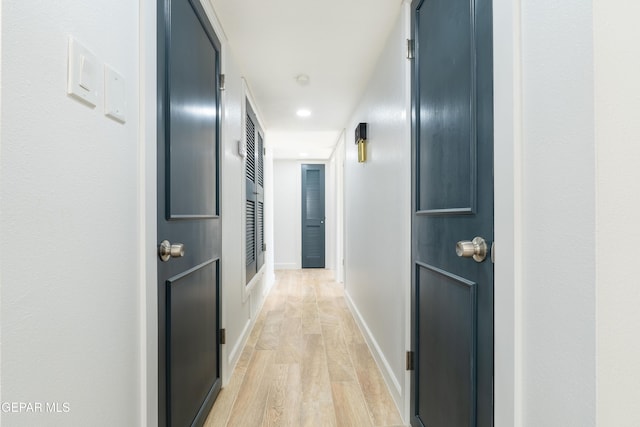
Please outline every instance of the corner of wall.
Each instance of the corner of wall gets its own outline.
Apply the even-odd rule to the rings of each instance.
[[[369,123],[368,161],[364,163],[357,163],[356,154],[347,137],[344,149],[344,225],[345,293],[350,307],[388,384],[395,403],[404,420],[408,422],[409,377],[405,370],[405,353],[410,347],[410,318],[411,262],[411,204],[410,63],[405,57],[406,40],[410,33],[409,2],[402,2],[401,11],[382,52],[374,72],[346,128],[348,134],[360,121]],[[370,251],[370,241],[365,238],[372,230],[376,230],[377,250]],[[371,192],[363,189],[375,188],[375,197],[371,197]]]

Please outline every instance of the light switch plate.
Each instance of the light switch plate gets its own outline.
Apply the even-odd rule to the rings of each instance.
[[[107,65],[104,66],[105,87],[105,97],[104,101],[105,115],[123,123],[126,123],[126,90],[124,78],[114,70]]]
[[[247,153],[246,144],[241,140],[239,140],[237,141],[238,145],[238,154],[242,159],[246,158]]]
[[[68,68],[67,93],[93,107],[97,105],[102,75],[101,70],[102,66],[95,55],[85,47],[71,37],[69,37]]]

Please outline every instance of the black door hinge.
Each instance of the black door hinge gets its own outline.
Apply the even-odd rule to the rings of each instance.
[[[225,90],[225,74],[220,74],[219,78],[220,86],[220,90],[223,91]]]
[[[220,344],[226,344],[226,329],[222,328],[224,329],[220,329]]]
[[[407,351],[406,354],[406,370],[409,371],[413,371],[414,369],[414,352],[412,351]]]

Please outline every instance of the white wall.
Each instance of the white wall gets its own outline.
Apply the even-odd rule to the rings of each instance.
[[[635,426],[639,424],[640,346],[636,337],[640,319],[637,308],[640,298],[634,265],[635,255],[626,249],[639,233],[635,218],[640,202],[636,184],[640,178],[639,126],[636,119],[640,111],[640,86],[636,77],[640,69],[639,30],[634,18],[640,11],[636,2],[624,1],[563,2],[498,0],[494,2],[496,95],[496,239],[498,243],[498,261],[496,265],[496,426]]]
[[[140,187],[139,191],[140,207],[139,217],[141,226],[139,231],[140,251],[141,317],[141,338],[140,342],[142,371],[141,409],[143,411],[140,426],[156,426],[158,421],[158,353],[157,272],[157,163],[157,49],[157,1],[142,0],[140,9],[141,17],[141,73],[141,103],[140,114],[141,120],[140,151]]]
[[[325,265],[327,269],[333,270],[335,278],[336,260],[336,240],[337,219],[336,221],[337,211],[336,195],[337,185],[337,171],[336,158],[332,155],[325,165],[325,189],[325,193],[330,193],[325,195],[325,218],[332,217],[331,221],[325,220]]]
[[[346,127],[345,186],[345,282],[347,298],[381,367],[397,405],[402,410],[408,388],[405,383],[406,320],[409,308],[406,304],[406,296],[410,288],[410,181],[411,158],[408,98],[406,94],[408,62],[406,55],[407,24],[403,13],[396,23],[363,96]],[[357,149],[351,136],[358,122],[368,122],[367,163],[357,163]]]
[[[550,0],[522,1],[522,57],[523,201],[523,324],[523,413],[526,426],[595,426],[595,261],[595,163],[593,63],[593,15],[590,1],[572,0],[561,2]]]
[[[221,272],[221,324],[226,330],[227,343],[222,346],[222,357],[221,364],[223,387],[227,384],[268,290],[273,283],[272,253],[267,252],[265,268],[256,277],[251,288],[245,287],[244,210],[245,190],[244,161],[238,154],[238,142],[244,138],[245,98],[251,95],[236,63],[223,29],[211,5],[205,0],[202,4],[222,45],[222,72],[226,75],[225,89],[222,93],[221,192],[222,245]],[[157,424],[157,328],[156,261],[155,248],[157,240],[155,222],[155,161],[156,157],[155,128],[155,85],[148,82],[155,82],[155,66],[155,27],[156,11],[154,2],[145,2],[144,10],[145,66],[149,69],[145,83],[145,138],[144,157],[146,162],[144,176],[146,188],[145,195],[146,203],[144,239],[148,249],[145,253],[153,256],[146,263],[142,281],[146,283],[147,290],[144,301],[146,341],[144,360],[146,371],[146,388],[143,395],[146,400],[146,417],[141,424],[151,426]],[[265,199],[272,193],[272,163],[267,142],[267,156],[265,160]],[[273,215],[269,200],[265,200],[265,237],[268,245],[273,232]],[[254,109],[260,120],[259,108]]]
[[[221,322],[226,331],[227,344],[223,345],[221,363],[223,386],[227,384],[264,300],[265,295],[274,281],[273,270],[269,263],[271,255],[267,252],[267,263],[249,290],[245,285],[244,220],[243,216],[245,195],[244,161],[238,154],[238,142],[244,138],[244,99],[251,96],[236,64],[222,26],[209,2],[202,1],[204,8],[222,44],[222,71],[226,77],[226,89],[222,92],[221,191],[222,246],[221,271]],[[146,292],[144,301],[146,341],[144,360],[146,371],[146,388],[144,392],[147,408],[143,425],[154,426],[157,422],[157,328],[156,261],[155,248],[157,240],[155,222],[155,161],[156,157],[155,128],[155,85],[148,82],[154,82],[155,68],[155,2],[145,2],[144,14],[145,66],[149,69],[145,83],[145,138],[144,157],[146,162],[144,176],[146,189],[145,194],[146,203],[144,239],[148,249],[145,254],[152,254],[151,260],[147,260],[142,281],[146,283]],[[265,236],[268,244],[273,232],[273,217],[269,201],[265,199]],[[271,160],[269,154],[265,159],[265,198],[272,192]]]
[[[274,220],[275,240],[274,263],[275,269],[301,269],[301,179],[300,162],[293,160],[283,160],[275,159],[274,164]]]
[[[636,22],[640,12],[640,5],[637,1],[623,0],[597,0],[593,2],[595,82],[595,134],[597,161],[596,179],[597,299],[596,311],[597,319],[596,339],[597,345],[597,426],[631,427],[640,425],[640,362],[640,341],[638,337],[640,293],[637,268],[637,254],[628,248],[630,243],[640,240],[640,229],[637,218],[640,207],[640,167],[640,81],[638,77],[640,73],[640,28]]]
[[[245,222],[243,214],[245,210],[245,161],[238,153],[238,141],[245,139],[245,98],[252,100],[250,92],[235,61],[228,42],[223,38],[224,32],[212,9],[207,6],[208,11],[222,40],[223,73],[225,74],[225,89],[223,93],[222,170],[222,257],[221,261],[222,285],[221,291],[222,295],[222,325],[226,330],[227,343],[223,347],[222,371],[223,375],[223,385],[227,384],[244,345],[264,301],[264,297],[274,280],[272,262],[273,250],[269,238],[273,235],[272,202],[269,197],[273,191],[272,176],[272,162],[270,154],[265,157],[265,238],[267,246],[266,262],[264,268],[254,279],[250,288],[246,286],[245,259]],[[260,120],[259,107],[253,103],[253,108]],[[269,141],[265,139],[265,144],[268,148]]]
[[[335,248],[334,252],[335,280],[340,283],[344,283],[344,265],[343,261],[344,257],[344,167],[345,149],[346,131],[343,130],[336,144],[330,160],[335,182],[335,199],[334,208],[335,226],[333,230],[335,234],[334,242]]]
[[[265,139],[266,149],[264,177],[265,183],[264,192],[265,190],[265,242],[267,246],[267,251],[265,257],[265,283],[264,292],[268,292],[275,281],[275,269],[274,265],[275,261],[275,231],[274,227],[275,213],[274,166],[274,156],[273,151],[269,141]]]
[[[242,79],[227,43],[223,49],[225,84],[226,88],[223,95],[223,150],[222,201],[222,263],[221,267],[222,277],[222,323],[228,338],[227,343],[223,348],[224,384],[228,381],[251,324],[251,294],[248,299],[243,293],[245,281],[243,272],[245,268],[244,245],[244,222],[241,214],[244,210],[245,167],[243,159],[238,155],[238,141],[243,138],[244,98],[245,94]],[[260,300],[253,302],[260,304]]]
[[[33,425],[61,426],[76,425],[139,425],[142,417],[140,348],[139,213],[138,190],[139,154],[139,2],[127,0],[92,2],[64,0],[53,2],[2,2],[2,100],[0,162],[0,237],[3,247],[1,256],[2,402],[58,403],[62,411],[68,402],[68,413],[21,413],[0,412],[2,426]],[[92,109],[66,95],[68,34],[75,37],[105,63],[117,70],[126,80],[127,122],[123,125],[104,116],[101,93],[98,107]]]

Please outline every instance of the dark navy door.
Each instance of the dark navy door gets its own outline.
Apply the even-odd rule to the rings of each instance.
[[[219,139],[220,119],[219,90],[220,44],[198,0],[166,0],[158,3],[158,239],[174,246],[170,257],[158,260],[158,305],[159,425],[177,427],[202,425],[221,387],[220,373],[219,322],[221,236],[219,194]]]
[[[302,268],[325,268],[325,182],[324,165],[318,164],[304,164],[302,167]]]
[[[412,79],[413,90],[412,141],[413,156],[412,287],[412,344],[414,355],[411,396],[411,425],[416,426],[441,427],[488,427],[493,425],[493,266],[490,253],[493,237],[493,90],[492,63],[492,0],[414,0],[412,4],[412,29],[415,46]],[[483,259],[483,246],[476,236],[486,241],[486,258]]]

